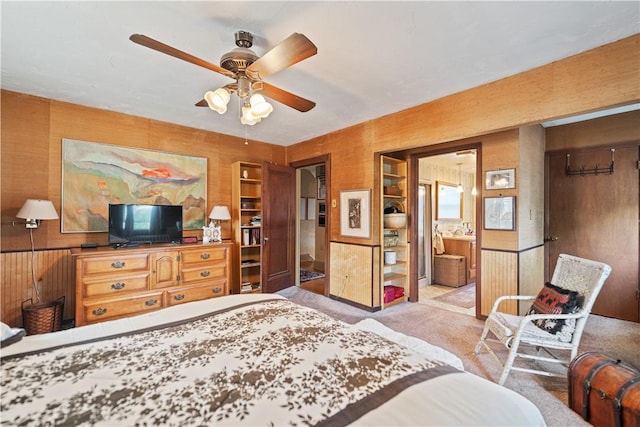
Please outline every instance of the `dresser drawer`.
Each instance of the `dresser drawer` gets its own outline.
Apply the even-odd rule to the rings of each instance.
[[[126,298],[118,299],[87,300],[83,301],[83,305],[85,322],[83,324],[103,321],[142,313],[159,309],[163,307],[162,298],[162,292],[157,292],[131,296]]]
[[[138,254],[130,254],[119,256],[99,257],[83,259],[81,267],[83,276],[97,274],[108,274],[126,272],[141,270],[149,270],[149,254],[143,253]]]
[[[211,247],[195,249],[194,250],[182,251],[181,256],[182,265],[187,268],[192,264],[209,263],[219,261],[223,261],[226,259],[227,251],[226,247],[217,246],[212,245]]]
[[[122,294],[139,291],[143,291],[147,289],[149,282],[149,273],[143,272],[138,274],[120,275],[113,275],[95,280],[85,279],[83,285],[83,294],[85,297],[110,296],[118,296]]]
[[[208,281],[225,278],[227,273],[226,268],[226,263],[220,263],[194,268],[182,268],[182,282],[186,284],[205,280]]]
[[[227,284],[225,279],[209,282],[205,285],[202,285],[190,287],[185,287],[178,289],[174,289],[167,291],[168,298],[167,305],[171,306],[183,303],[222,296],[227,294]]]

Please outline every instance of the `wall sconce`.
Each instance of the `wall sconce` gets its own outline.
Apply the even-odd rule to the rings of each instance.
[[[30,229],[37,228],[42,220],[51,220],[59,218],[52,202],[48,200],[27,199],[16,215],[17,218],[25,219],[24,225]],[[14,220],[13,225],[17,224]]]
[[[223,205],[217,205],[212,208],[209,218],[212,220],[208,227],[204,227],[203,239],[203,243],[216,242],[222,242],[221,228],[220,221],[226,220],[230,220],[231,216],[229,212],[228,207]]]

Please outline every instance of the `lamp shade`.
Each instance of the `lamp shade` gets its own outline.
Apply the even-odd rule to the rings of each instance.
[[[209,216],[210,219],[217,220],[230,220],[231,216],[227,206],[221,205],[217,205],[215,206],[214,206]]]
[[[230,95],[228,91],[224,88],[219,88],[214,91],[207,91],[204,97],[209,107],[220,114],[224,114],[227,109],[227,105],[230,100]]]
[[[48,200],[27,199],[16,215],[17,218],[43,220],[50,220],[59,218],[52,202]]]
[[[268,103],[262,95],[258,94],[253,94],[250,99],[251,111],[254,116],[261,118],[266,118],[273,110],[272,105]]]

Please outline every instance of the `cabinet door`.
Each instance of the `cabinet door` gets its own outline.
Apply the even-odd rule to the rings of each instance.
[[[161,288],[166,287],[175,286],[179,283],[178,264],[178,252],[172,252],[157,253],[153,256],[152,265],[153,267],[151,277],[152,279],[151,284],[152,288]]]
[[[476,278],[476,242],[474,241],[475,242],[470,242],[469,257],[469,267],[468,265],[469,273],[469,278],[468,283],[475,282]]]

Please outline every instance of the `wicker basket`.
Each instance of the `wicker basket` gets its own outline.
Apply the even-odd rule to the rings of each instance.
[[[65,298],[64,296],[57,300],[39,304],[33,304],[32,299],[26,300],[22,302],[22,306],[23,326],[26,331],[27,335],[34,335],[58,331],[61,329]],[[28,306],[24,304],[29,303]]]
[[[438,284],[453,287],[459,287],[466,284],[466,264],[464,256],[450,255],[444,254],[446,255],[436,255],[434,258],[434,282]]]

